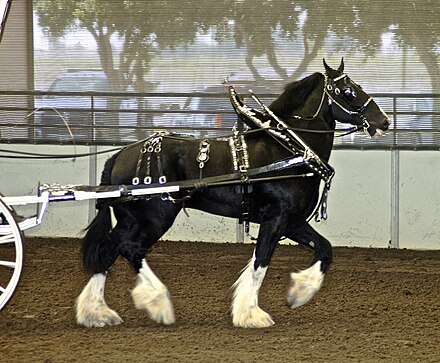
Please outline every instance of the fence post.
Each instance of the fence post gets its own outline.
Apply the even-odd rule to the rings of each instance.
[[[238,219],[236,219],[236,242],[239,243],[244,243],[244,223]]]
[[[391,236],[390,247],[395,248],[399,248],[399,205],[400,183],[400,154],[399,150],[392,150],[391,153]]]
[[[96,145],[92,145],[89,147],[89,151],[91,155],[89,157],[89,177],[88,184],[92,186],[96,186],[97,184],[97,157],[96,153],[97,151],[97,147]],[[96,200],[92,199],[87,203],[89,204],[88,209],[88,223],[90,224],[96,215],[96,207],[95,209]]]
[[[391,205],[390,238],[389,247],[394,248],[399,248],[399,220],[400,212],[399,208],[400,188],[400,152],[396,149],[397,143],[397,125],[398,121],[397,110],[397,98],[393,95],[393,111],[392,109],[393,117],[393,148],[391,151]]]

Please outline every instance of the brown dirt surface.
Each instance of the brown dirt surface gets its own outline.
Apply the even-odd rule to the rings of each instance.
[[[175,242],[159,242],[147,257],[151,267],[172,293],[177,322],[169,326],[160,325],[150,320],[145,312],[135,310],[129,290],[134,287],[135,275],[128,263],[121,259],[114,265],[107,280],[106,301],[124,320],[123,325],[91,329],[76,325],[73,304],[89,278],[81,269],[79,240],[30,238],[25,241],[25,258],[22,276],[15,294],[0,314],[0,362],[274,362],[440,362],[440,251],[421,251],[349,248],[334,248],[334,261],[321,290],[311,302],[297,309],[288,308],[285,301],[290,272],[307,267],[313,258],[311,252],[299,246],[278,246],[260,292],[260,306],[272,315],[276,325],[265,329],[246,329],[233,327],[229,313],[231,286],[252,255],[254,245]]]

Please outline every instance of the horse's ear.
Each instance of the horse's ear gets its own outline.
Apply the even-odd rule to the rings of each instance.
[[[325,59],[323,59],[323,63],[326,71],[326,73],[330,78],[334,78],[341,74],[342,72],[343,74],[344,66],[344,62],[342,57],[341,62],[339,67],[337,70],[333,69],[326,63]]]
[[[334,70],[326,63],[326,61],[324,57],[323,60],[323,64],[326,71],[327,75],[332,71]]]
[[[339,70],[342,74],[344,70],[344,59],[342,56],[341,60],[340,67],[339,65],[338,72]]]

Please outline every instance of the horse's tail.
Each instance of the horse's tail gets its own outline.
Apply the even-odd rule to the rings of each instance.
[[[112,227],[111,220],[110,206],[108,205],[99,210],[95,218],[87,228],[87,232],[82,242],[82,254],[84,271],[88,273],[100,273],[105,272],[113,261],[108,261],[108,257],[113,255],[114,244],[109,233]]]
[[[115,244],[110,234],[112,226],[110,207],[110,201],[107,199],[98,199],[96,205],[98,212],[94,219],[86,229],[86,234],[82,242],[82,255],[84,271],[88,273],[101,273],[106,271],[113,262]],[[111,173],[117,154],[106,161],[101,178],[101,185],[111,185]]]

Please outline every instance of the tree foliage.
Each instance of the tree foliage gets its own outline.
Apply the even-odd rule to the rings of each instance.
[[[255,58],[265,56],[273,69],[285,82],[298,77],[317,56],[331,34],[338,40],[337,50],[362,52],[367,56],[372,56],[380,50],[384,32],[392,32],[400,47],[416,49],[434,84],[440,84],[440,71],[438,65],[440,41],[440,7],[437,0],[404,0],[396,1],[370,0],[366,3],[355,0],[208,0],[202,2],[194,0],[34,0],[34,8],[38,15],[40,24],[51,37],[59,37],[75,27],[85,28],[93,35],[98,46],[100,61],[112,84],[125,86],[129,83],[136,85],[138,90],[145,90],[147,86],[143,82],[144,75],[149,69],[152,60],[159,51],[192,44],[200,33],[212,32],[217,42],[234,41],[237,47],[247,49],[246,63],[256,79],[263,79],[254,63]],[[294,71],[290,73],[278,62],[274,37],[286,40],[300,40],[303,45],[302,60]],[[117,68],[114,62],[114,52],[110,39],[115,33],[125,40]],[[381,9],[380,16],[371,9]]]

